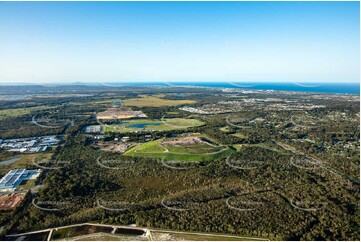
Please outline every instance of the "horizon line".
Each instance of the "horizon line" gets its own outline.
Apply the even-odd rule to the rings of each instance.
[[[143,84],[158,83],[205,83],[203,84],[212,83],[276,83],[287,84],[298,83],[303,84],[301,83],[328,84],[342,84],[340,83],[349,84],[361,84],[361,81],[303,81],[271,81],[263,80],[241,81],[217,81],[213,80],[209,81],[194,81],[196,80],[182,81],[177,80],[175,81],[165,81],[157,80],[159,81],[152,80],[146,81],[74,81],[50,82],[0,82],[0,86],[5,85],[9,86],[10,85],[54,85],[54,86],[59,85],[85,85],[89,84],[93,85],[100,84],[98,85],[107,84],[138,84],[145,83]]]

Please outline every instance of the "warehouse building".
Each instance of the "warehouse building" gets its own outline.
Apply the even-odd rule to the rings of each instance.
[[[25,180],[34,179],[40,174],[41,170],[32,170],[20,169],[16,169],[8,172],[0,181],[0,189],[15,189],[21,182]]]

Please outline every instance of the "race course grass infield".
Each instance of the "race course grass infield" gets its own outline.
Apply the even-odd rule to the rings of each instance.
[[[212,160],[222,158],[231,154],[236,151],[229,147],[221,145],[217,146],[209,145],[205,143],[201,144],[184,145],[180,146],[162,145],[161,143],[166,139],[160,139],[141,144],[140,146],[137,145],[124,153],[125,156],[141,157],[156,158],[162,159],[170,161],[189,161],[194,162]]]
[[[204,124],[203,122],[196,119],[174,118],[170,119],[158,120],[140,120],[142,119],[135,120],[131,120],[123,121],[120,124],[104,125],[102,127],[104,133],[110,132],[119,133],[123,133],[139,131],[164,131],[184,129],[191,127],[195,127],[200,126]]]

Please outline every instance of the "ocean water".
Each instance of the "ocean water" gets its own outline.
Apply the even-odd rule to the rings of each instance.
[[[164,83],[154,83],[154,85],[169,86],[175,86],[173,87],[182,86],[194,86],[205,87],[228,88],[236,88],[254,90],[269,90],[286,91],[309,92],[331,93],[344,94],[360,94],[360,83],[292,83],[270,82],[250,82],[246,83],[244,82],[240,83],[234,82],[168,82]],[[147,85],[151,85],[150,83]]]

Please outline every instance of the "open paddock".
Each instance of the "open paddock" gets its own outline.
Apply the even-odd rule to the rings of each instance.
[[[134,147],[123,154],[129,156],[156,158],[175,161],[203,161],[212,160],[224,157],[231,154],[235,151],[229,147],[220,145],[215,145],[208,142],[204,141],[198,137],[195,136],[191,137],[187,137],[179,139],[160,139],[145,143],[139,146]]]
[[[127,106],[148,107],[152,107],[171,106],[175,106],[187,104],[193,104],[197,102],[194,100],[173,100],[163,99],[161,95],[157,95],[151,96],[142,95],[141,97],[123,100],[123,106]]]

